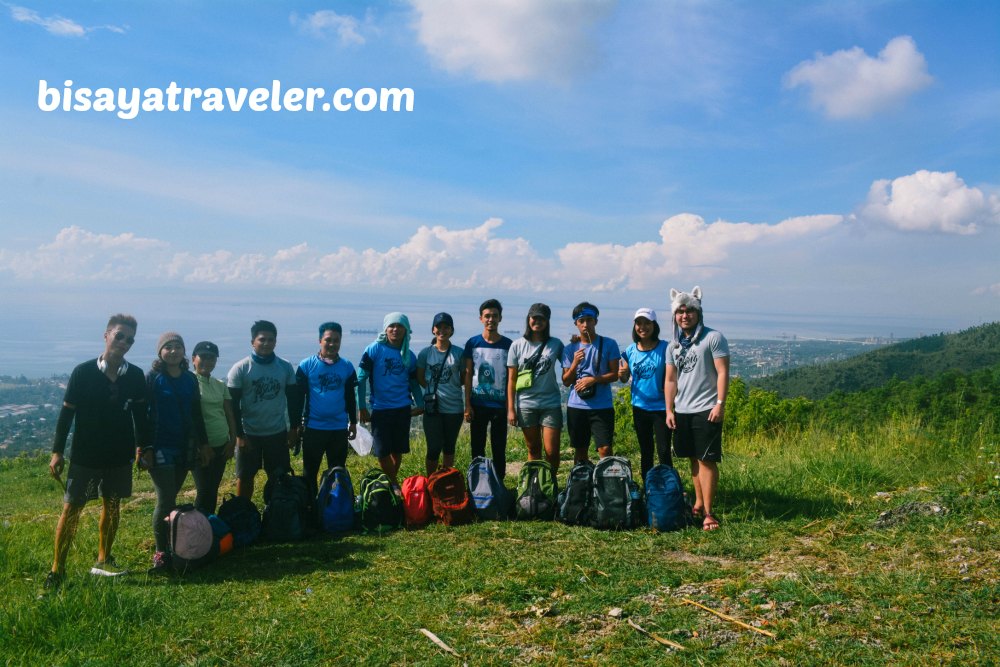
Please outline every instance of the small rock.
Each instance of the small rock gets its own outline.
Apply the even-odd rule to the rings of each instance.
[[[615,607],[609,610],[608,616],[615,618],[620,618],[623,614],[623,609]]]
[[[962,563],[959,568],[959,573],[962,574],[967,574],[969,569],[968,564],[969,563]]]

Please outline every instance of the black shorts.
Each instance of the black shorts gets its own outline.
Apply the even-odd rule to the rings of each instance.
[[[96,499],[100,497],[106,499],[117,499],[130,497],[132,492],[132,462],[130,461],[122,465],[102,468],[92,468],[76,464],[71,459],[67,474],[64,502],[76,506],[84,506],[87,501]]]
[[[722,460],[722,422],[711,422],[707,419],[712,410],[708,410],[700,413],[675,414],[676,427],[674,433],[673,441],[674,451],[677,457],[686,458],[692,458],[707,462],[718,462]]]
[[[411,407],[403,407],[394,409],[374,410],[371,414],[371,428],[373,439],[373,452],[376,458],[383,458],[392,454],[404,454],[410,452],[409,441],[409,433],[411,421]]]
[[[239,479],[251,479],[263,467],[268,476],[278,469],[291,471],[290,455],[288,445],[288,434],[285,430],[276,434],[265,436],[245,436],[245,446],[236,448],[236,463],[235,467],[236,475]]]
[[[464,415],[460,413],[440,413],[428,414],[424,413],[423,418],[423,425],[427,449],[426,459],[436,460],[442,453],[447,456],[454,456],[457,439],[464,421]]]
[[[615,414],[613,408],[597,409],[586,409],[567,407],[566,421],[571,445],[574,449],[588,448],[592,437],[596,448],[611,446],[614,438],[615,424]]]

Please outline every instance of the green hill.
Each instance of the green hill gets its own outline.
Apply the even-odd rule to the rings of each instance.
[[[845,360],[795,369],[752,381],[754,387],[774,392],[783,398],[803,397],[819,401],[835,392],[851,393],[884,387],[890,380],[907,380],[920,377],[930,379],[947,372],[968,374],[1000,364],[1000,321],[949,334],[943,333],[906,341]]]

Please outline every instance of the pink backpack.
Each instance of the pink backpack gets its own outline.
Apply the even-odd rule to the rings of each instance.
[[[415,475],[405,479],[402,484],[402,490],[405,521],[407,528],[417,528],[428,524],[433,518],[431,499],[428,488],[428,478],[422,475]]]

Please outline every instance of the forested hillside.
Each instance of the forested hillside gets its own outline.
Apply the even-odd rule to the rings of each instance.
[[[1000,321],[949,334],[939,334],[906,341],[845,360],[796,369],[753,381],[752,386],[776,393],[783,398],[804,397],[818,401],[836,392],[852,393],[883,387],[892,379],[905,380],[920,377],[929,380],[947,372],[972,373],[1000,364]]]

